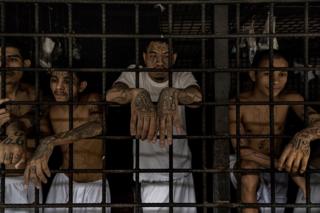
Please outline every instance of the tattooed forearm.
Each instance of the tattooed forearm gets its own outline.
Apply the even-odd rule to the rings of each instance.
[[[200,92],[198,87],[195,86],[191,86],[185,89],[181,89],[179,90],[178,99],[180,104],[188,105],[189,104],[197,103],[201,102],[202,98],[201,92]]]
[[[25,145],[26,137],[25,133],[22,131],[17,131],[13,133],[6,138],[2,141],[0,143],[5,144],[15,144],[23,146]]]
[[[155,108],[154,105],[151,100],[149,93],[145,90],[141,90],[137,95],[135,98],[134,103],[133,103],[138,111],[143,112],[155,112]]]

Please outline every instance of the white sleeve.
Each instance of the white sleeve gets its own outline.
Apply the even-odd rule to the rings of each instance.
[[[197,81],[194,77],[192,73],[190,72],[180,72],[178,73],[177,74],[177,79],[178,85],[177,83],[177,88],[179,88],[183,89],[188,87],[194,85],[198,86]]]
[[[135,84],[136,80],[135,79],[136,75],[134,71],[132,72],[122,72],[118,79],[114,82],[114,84],[118,82],[124,83],[124,84],[128,85],[129,88],[135,88]]]

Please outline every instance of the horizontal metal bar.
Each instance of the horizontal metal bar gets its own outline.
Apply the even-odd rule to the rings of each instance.
[[[307,1],[305,0],[1,0],[0,2],[9,3],[79,3],[102,4],[155,4],[160,4],[158,3],[165,4],[210,4],[214,5],[219,4],[224,4],[247,3],[304,3]],[[317,0],[308,0],[308,2],[320,2]]]
[[[308,204],[300,203],[295,204],[277,203],[234,203],[227,201],[218,201],[214,203],[208,203],[210,202],[204,203],[74,203],[70,204],[66,203],[38,204],[0,204],[0,208],[56,208],[61,207],[59,208],[74,207],[113,207],[117,208],[144,207],[170,207],[168,206],[177,207],[196,207],[219,208],[233,208],[256,207],[283,207],[292,208],[296,207],[300,208],[313,207],[320,207],[320,203],[312,203]]]
[[[76,38],[107,38],[128,39],[132,38],[151,39],[164,39],[168,38],[179,39],[217,39],[238,38],[255,37],[253,38],[268,37],[272,38],[275,37],[281,38],[292,37],[319,37],[320,33],[285,33],[263,34],[209,34],[178,34],[180,35],[174,34],[157,34],[159,35],[151,34],[94,34],[72,33],[9,33],[3,32],[5,33],[0,33],[0,36],[9,37],[51,37],[71,38],[69,37]]]

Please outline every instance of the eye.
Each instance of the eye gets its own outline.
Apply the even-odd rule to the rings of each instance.
[[[286,77],[288,75],[287,72],[280,72],[279,76],[282,77]]]
[[[57,81],[57,79],[55,78],[50,78],[50,82],[52,83],[56,83]]]
[[[268,77],[269,76],[269,72],[263,72],[262,75]]]
[[[7,60],[7,62],[12,63],[20,62],[18,61],[21,60],[17,57],[8,57]]]

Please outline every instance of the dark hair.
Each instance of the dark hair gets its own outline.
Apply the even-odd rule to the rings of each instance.
[[[145,52],[146,53],[151,42],[153,42],[166,43],[169,47],[169,44],[168,39],[156,38],[154,39],[148,39],[143,41],[142,43],[144,48],[143,47],[143,52]],[[172,43],[172,48],[174,54],[175,50],[174,52],[174,46]]]
[[[269,61],[270,57],[270,50],[264,50],[262,51],[258,51],[254,57],[253,60],[251,67],[255,68],[259,68],[261,63],[265,60]],[[273,59],[283,59],[287,61],[289,64],[289,60],[288,62],[287,57],[284,56],[284,54],[277,50],[273,50]]]
[[[18,49],[23,59],[30,59],[30,51],[28,47],[31,44],[27,45],[27,41],[25,40],[20,39],[16,38],[5,38],[4,43],[1,43],[1,46],[10,47],[12,47]]]
[[[59,58],[53,61],[52,62],[52,68],[65,68],[66,71],[70,70],[69,69],[69,62],[68,58],[64,57],[59,57]],[[81,71],[80,72],[76,72],[76,70],[74,73],[77,77],[79,80],[79,82],[85,81],[87,80],[86,75],[86,73]],[[79,60],[73,60],[72,67],[75,68],[81,68],[82,66],[82,62]]]

